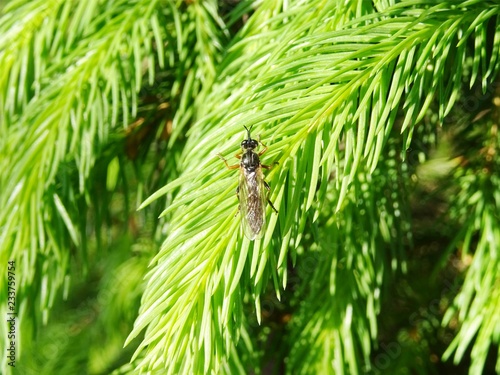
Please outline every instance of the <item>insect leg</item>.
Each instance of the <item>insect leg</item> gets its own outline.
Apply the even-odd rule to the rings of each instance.
[[[265,169],[270,169],[275,165],[279,165],[279,162],[276,161],[274,162],[270,165],[262,165],[261,163],[261,167]]]
[[[276,214],[278,214],[278,212],[276,208],[275,208],[273,204],[269,198],[267,198],[267,201]]]
[[[238,201],[240,201],[239,194],[239,189],[240,191],[239,185],[236,190],[236,194],[238,199]],[[240,210],[241,206],[239,203],[237,213],[233,216],[236,217],[240,212]]]
[[[228,165],[227,161],[221,154],[217,154],[217,155],[225,164],[228,169],[230,169],[230,170],[239,168],[240,166],[239,164],[233,165],[232,166]]]
[[[268,147],[261,142],[260,143],[260,139],[259,142],[264,148],[257,154],[260,156],[266,152],[268,148]]]
[[[275,212],[277,214],[278,212],[276,208],[275,208],[273,204],[268,197],[267,199],[266,197],[267,201],[272,208]],[[264,183],[265,188],[269,191],[270,191],[270,187],[269,184],[265,181],[263,181]]]

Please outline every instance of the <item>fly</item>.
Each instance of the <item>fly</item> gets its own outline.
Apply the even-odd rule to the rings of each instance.
[[[228,169],[240,169],[239,185],[236,191],[239,201],[239,208],[238,210],[241,214],[241,225],[245,236],[251,240],[261,237],[265,229],[266,219],[265,215],[266,201],[277,214],[278,212],[268,197],[268,193],[270,189],[269,185],[265,182],[261,168],[269,169],[273,166],[263,165],[260,161],[260,156],[266,152],[268,148],[261,142],[251,138],[250,130],[244,126],[247,132],[247,138],[241,142],[241,153],[234,156],[242,161],[238,164],[230,166],[225,158],[218,154],[219,158],[223,160]],[[254,151],[260,143],[264,148],[259,152]]]

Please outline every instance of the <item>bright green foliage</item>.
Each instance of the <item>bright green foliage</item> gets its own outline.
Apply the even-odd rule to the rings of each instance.
[[[477,120],[471,124],[476,129],[467,132],[463,128],[458,134],[468,145],[473,144],[479,152],[472,152],[463,145],[459,146],[463,159],[461,165],[455,169],[455,175],[460,187],[454,194],[457,200],[452,203],[452,217],[462,225],[462,229],[454,241],[461,243],[462,256],[470,265],[461,290],[450,309],[446,313],[443,323],[450,324],[457,315],[462,327],[445,354],[446,359],[455,350],[454,360],[458,363],[474,339],[475,341],[471,354],[472,362],[471,373],[482,373],[485,360],[492,342],[497,344],[500,337],[500,316],[498,312],[500,308],[500,253],[500,177],[498,173],[500,169],[500,134],[498,130],[499,113],[498,104],[496,110],[488,117]],[[475,250],[472,260],[468,260],[471,250]],[[496,371],[500,373],[500,359],[497,363]]]
[[[302,254],[300,263],[304,262],[307,267],[301,276],[305,281],[297,297],[299,308],[292,322],[290,338],[292,348],[287,369],[289,374],[296,373],[312,374],[327,373],[343,374],[364,373],[370,366],[371,341],[377,338],[377,317],[380,310],[380,296],[389,266],[387,252],[392,249],[393,260],[399,258],[403,240],[395,235],[408,231],[407,213],[394,208],[401,202],[399,179],[408,176],[398,169],[397,152],[392,152],[387,160],[381,161],[385,170],[392,172],[386,177],[376,171],[372,174],[359,174],[351,186],[351,193],[347,196],[342,215],[337,215],[324,209],[316,224],[319,237],[316,245],[312,245],[307,254]],[[339,191],[334,191],[326,196],[329,202],[337,202]],[[383,194],[386,190],[393,191],[390,195]],[[380,221],[373,220],[375,214]],[[376,198],[385,195],[381,200]]]
[[[101,351],[64,342],[65,372],[77,373],[81,362],[89,373],[227,374],[260,372],[266,360],[282,362],[287,374],[353,374],[381,370],[372,356],[378,340],[381,307],[390,284],[408,267],[404,257],[413,242],[409,198],[415,167],[405,159],[415,139],[432,137],[468,86],[489,90],[500,69],[500,4],[482,1],[243,1],[233,8],[224,2],[149,0],[100,2],[14,0],[2,10],[0,21],[0,190],[0,264],[14,258],[19,266],[18,306],[25,341],[34,330],[52,321],[51,311],[61,311],[61,292],[68,299],[78,289],[73,274],[101,280],[97,288],[99,317],[85,340],[99,348],[96,332],[129,332],[125,362],[115,350],[123,335],[115,334]],[[472,259],[461,290],[442,321],[446,325],[457,319],[460,324],[446,354],[461,362],[466,349],[472,347],[470,372],[480,375],[490,346],[500,344],[499,285],[500,202],[498,112],[481,123],[479,135],[464,129],[464,139],[475,136],[476,163],[458,166],[450,178],[450,223],[464,228],[450,240],[450,252],[459,248]],[[234,163],[245,125],[270,148],[262,157],[264,164],[280,163],[265,173],[278,214],[267,212],[268,227],[262,240],[251,242],[240,234],[235,191],[239,172],[227,170],[215,154],[220,153]],[[290,321],[281,335],[283,346],[270,355],[262,349],[272,326],[267,320],[271,293],[276,296],[271,311],[285,304]],[[59,361],[46,365],[43,373],[53,373]],[[432,127],[420,125],[432,114],[436,117]],[[138,316],[128,315],[138,302],[142,298]],[[43,359],[29,364],[42,373]],[[416,365],[402,363],[401,374]],[[5,291],[2,287],[2,315],[5,311]],[[111,291],[115,279],[123,290]],[[119,242],[123,230],[133,234]],[[138,255],[135,263],[126,257],[130,253]],[[140,215],[132,213],[142,200]],[[154,241],[163,241],[159,252]]]

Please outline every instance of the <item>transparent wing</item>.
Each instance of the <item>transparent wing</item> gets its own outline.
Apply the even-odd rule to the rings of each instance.
[[[266,190],[264,184],[263,175],[261,169],[257,168],[255,172],[249,172],[241,169],[239,185],[239,193],[241,220],[242,229],[246,237],[252,240],[260,238],[265,230],[266,218],[265,220],[266,196]]]

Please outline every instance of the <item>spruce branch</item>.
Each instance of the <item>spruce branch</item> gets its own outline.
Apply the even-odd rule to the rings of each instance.
[[[289,294],[291,266],[300,267],[310,256],[320,260],[316,269],[302,276],[287,340],[292,340],[288,371],[355,373],[368,364],[377,330],[381,288],[392,271],[406,268],[402,248],[410,235],[405,208],[406,170],[405,153],[431,105],[437,105],[439,122],[452,110],[464,81],[486,88],[499,72],[500,8],[496,2],[419,0],[330,2],[318,0],[242,2],[226,17],[233,26],[247,13],[254,12],[231,41],[215,0],[183,2],[174,0],[95,2],[13,0],[0,12],[0,167],[5,173],[0,174],[0,262],[15,258],[22,266],[19,304],[22,322],[47,320],[62,285],[69,290],[70,261],[75,258],[84,270],[92,260],[86,248],[87,210],[95,204],[97,233],[106,206],[94,194],[97,161],[110,157],[106,187],[112,190],[123,170],[121,156],[104,151],[116,140],[141,129],[143,109],[139,92],[162,80],[153,92],[163,92],[172,122],[161,180],[164,184],[141,205],[167,205],[162,214],[166,238],[149,271],[140,314],[126,343],[142,341],[130,366],[123,366],[114,373],[243,373],[260,370],[259,346],[249,319],[266,324],[264,297],[272,287],[278,299]],[[464,228],[455,239],[467,252],[477,247],[462,290],[444,320],[448,324],[456,315],[462,326],[446,354],[459,362],[472,344],[472,372],[480,373],[491,343],[498,343],[497,294],[498,193],[498,182],[492,172],[476,176],[465,169],[460,171],[456,216]],[[263,164],[280,163],[265,174],[279,215],[267,213],[268,229],[260,241],[250,242],[240,234],[235,193],[238,172],[227,171],[215,154],[234,155],[243,136],[243,126],[251,128],[270,148],[262,157]],[[135,275],[126,287],[138,294],[141,269],[129,262],[120,276]],[[81,358],[70,340],[61,345],[72,359],[62,371],[76,372]],[[479,170],[496,170],[498,166],[486,157]],[[118,294],[113,302],[130,309],[125,294]],[[117,319],[111,309],[102,315],[106,323]],[[49,374],[62,362],[56,360],[48,364]],[[494,151],[499,139],[485,137]],[[114,283],[104,280],[104,293]],[[2,341],[8,336],[1,326]]]
[[[238,297],[248,289],[260,316],[260,298],[270,277],[274,280],[277,295],[281,284],[286,286],[287,255],[295,260],[306,222],[317,217],[316,201],[322,202],[333,172],[338,193],[336,212],[341,215],[358,174],[375,172],[393,132],[402,133],[401,153],[409,146],[415,126],[425,114],[432,100],[437,99],[442,117],[450,111],[462,79],[461,66],[469,56],[466,41],[474,40],[474,60],[472,80],[498,70],[498,58],[486,59],[488,46],[482,35],[488,21],[498,24],[500,7],[475,1],[448,2],[410,1],[386,7],[382,2],[376,3],[384,10],[379,13],[368,4],[344,8],[329,2],[309,1],[292,3],[277,9],[275,3],[266,2],[259,7],[233,43],[223,61],[216,81],[198,103],[199,121],[192,126],[180,163],[183,174],[144,202],[143,207],[165,194],[175,194],[172,203],[164,212],[170,218],[167,238],[153,264],[139,317],[130,339],[146,328],[146,336],[137,353],[141,358],[138,368],[143,371],[166,367],[168,373],[176,373],[180,368],[193,373],[219,370],[227,360],[229,344],[238,340],[238,324],[243,307]],[[236,177],[229,175],[213,156],[217,151],[227,156],[235,153],[242,136],[243,126],[254,129],[270,147],[263,160],[278,161],[281,165],[266,175],[272,186],[271,198],[281,214],[270,216],[267,232],[261,241],[250,243],[239,235],[238,221],[232,218],[236,210],[235,196],[231,193],[236,185]],[[398,108],[404,110],[402,124],[394,124]],[[498,42],[495,38],[493,51],[498,51]],[[392,234],[389,226],[382,233]]]
[[[0,178],[2,212],[0,216],[0,259],[5,262],[10,259],[23,264],[23,272],[19,274],[20,296],[28,296],[19,300],[21,322],[28,315],[35,321],[47,322],[48,314],[63,287],[68,291],[70,282],[69,269],[72,247],[77,248],[77,260],[85,270],[88,259],[86,214],[93,203],[96,207],[95,218],[98,235],[103,212],[98,196],[91,195],[96,182],[92,180],[95,164],[106,152],[106,147],[118,138],[123,140],[133,117],[137,116],[140,89],[154,83],[157,69],[168,69],[173,77],[170,99],[174,108],[181,102],[178,117],[184,112],[185,123],[190,117],[190,103],[202,86],[201,81],[211,75],[221,43],[208,44],[224,34],[218,28],[223,24],[216,16],[216,2],[198,3],[190,10],[192,17],[186,20],[179,15],[184,2],[162,1],[121,1],[112,3],[60,1],[19,1],[11,1],[2,11],[0,27],[0,128],[2,132],[0,166],[5,171]],[[212,22],[196,35],[203,38],[202,42],[189,32],[195,16],[206,21],[210,15]],[[190,68],[202,75],[192,76],[189,82],[192,87],[181,94],[178,88],[183,86]],[[202,44],[206,47],[196,49],[201,57],[191,54],[191,44]],[[31,326],[27,324],[25,332],[28,339]],[[114,165],[115,174],[121,167]],[[6,298],[1,305],[4,312]],[[196,64],[189,60],[195,56]]]
[[[448,308],[443,319],[443,326],[454,325],[452,320],[456,319],[460,324],[457,334],[444,354],[445,360],[453,356],[454,363],[459,363],[465,355],[467,349],[471,347],[471,364],[469,372],[473,374],[482,374],[491,344],[498,345],[500,321],[497,311],[500,307],[500,295],[499,291],[500,279],[498,272],[500,268],[500,255],[498,251],[500,240],[500,219],[498,213],[500,209],[500,180],[496,172],[500,167],[500,134],[498,130],[498,105],[490,114],[477,121],[470,123],[466,120],[457,136],[479,147],[479,153],[466,149],[462,150],[462,163],[452,171],[452,178],[458,191],[453,194],[454,199],[451,203],[452,220],[457,221],[462,229],[453,239],[450,249],[459,246],[462,256],[462,260],[467,269],[462,287],[452,304]],[[466,132],[464,127],[474,125],[478,132]],[[500,371],[500,355],[496,361],[496,370]]]

